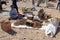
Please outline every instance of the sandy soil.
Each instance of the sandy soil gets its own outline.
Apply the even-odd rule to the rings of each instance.
[[[57,33],[55,37],[53,38],[47,37],[44,35],[44,31],[40,30],[36,29],[38,30],[34,29],[22,29],[12,28],[13,30],[8,32],[8,33],[3,31],[1,28],[1,23],[0,26],[0,40],[60,40],[60,26]],[[46,4],[41,4],[42,7],[37,7],[35,6],[37,10],[40,10],[40,8],[44,8],[44,11],[45,9],[45,11],[47,14],[51,14],[53,18],[54,17],[60,17],[60,15],[59,11],[55,9],[56,7],[49,8],[45,8],[44,7],[45,5]],[[7,19],[9,17],[9,13],[10,7],[9,6],[11,5],[11,1],[10,0],[7,6],[3,6],[3,8],[6,8],[3,10],[7,10],[1,13],[0,12],[1,17],[2,15],[4,19]],[[32,6],[31,2],[23,3],[25,2],[18,2],[17,5],[18,3],[19,10],[20,12],[20,8],[25,5],[25,6],[29,6],[32,7]],[[51,3],[55,5],[53,6],[56,6],[56,3]],[[38,14],[36,13],[35,12],[36,12],[38,11],[34,11],[34,12],[34,14]],[[4,16],[4,14],[7,14],[7,16]],[[13,36],[13,34],[14,34],[14,35]]]

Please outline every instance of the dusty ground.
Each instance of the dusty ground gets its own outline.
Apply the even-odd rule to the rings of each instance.
[[[1,25],[0,27],[0,40],[60,40],[60,28],[59,28],[57,33],[55,37],[53,38],[45,37],[44,33],[45,32],[40,30],[36,29],[38,30],[34,29],[21,29],[11,28],[14,30],[10,32],[10,34],[6,32],[5,32],[1,29]],[[46,5],[42,4],[41,5],[42,7],[36,7],[37,10],[41,9],[39,8],[44,8],[44,9],[47,14],[51,14],[53,18],[54,17],[60,17],[60,15],[59,11],[55,9],[57,7],[52,8],[54,7],[50,8],[45,8],[44,7]],[[4,17],[4,19],[7,19],[9,16],[10,15],[4,16],[4,14],[10,14],[8,13],[10,9],[9,5],[11,5],[11,2],[9,2],[8,6],[4,6],[6,7],[2,6],[7,9],[4,10],[7,10],[1,13],[0,14],[0,15]],[[28,6],[32,7],[32,6],[30,2],[25,3],[21,2],[18,2],[19,12],[20,10],[20,8],[25,5]],[[53,6],[57,6],[55,4],[57,3],[53,3],[55,5]],[[36,14],[35,11],[34,14]],[[13,34],[14,34],[14,35],[13,36]]]

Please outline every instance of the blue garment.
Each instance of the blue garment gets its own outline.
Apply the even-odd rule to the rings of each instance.
[[[10,10],[10,18],[17,18],[18,16],[17,17],[17,13],[16,9],[12,9],[14,10]]]

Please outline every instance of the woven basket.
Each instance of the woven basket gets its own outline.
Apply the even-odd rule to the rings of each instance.
[[[7,31],[11,30],[11,23],[9,22],[5,22],[1,23],[1,26],[2,30]]]

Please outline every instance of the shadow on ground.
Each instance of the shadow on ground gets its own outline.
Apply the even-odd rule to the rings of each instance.
[[[7,31],[7,33],[11,35],[14,35],[18,32],[15,32],[15,31],[11,29],[12,30]]]
[[[60,31],[60,27],[59,26],[56,33],[57,35]]]

